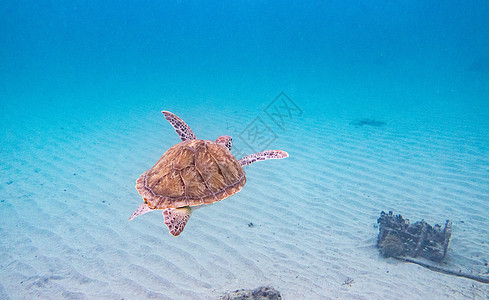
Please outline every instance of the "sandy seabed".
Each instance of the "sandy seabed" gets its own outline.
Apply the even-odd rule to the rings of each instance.
[[[385,119],[384,126],[353,126],[348,118],[328,120],[305,113],[301,117],[287,120],[287,130],[276,130],[277,138],[269,148],[286,150],[290,155],[289,159],[261,162],[245,167],[248,182],[241,192],[231,198],[195,211],[182,234],[176,238],[170,235],[159,212],[150,213],[128,222],[129,217],[142,200],[134,187],[138,176],[151,167],[165,150],[180,140],[158,110],[136,110],[119,116],[88,121],[80,117],[58,116],[48,122],[42,123],[35,113],[21,120],[6,120],[0,164],[2,174],[0,185],[0,299],[215,299],[230,290],[270,285],[280,291],[285,299],[489,299],[489,285],[470,280],[434,272],[416,265],[380,257],[375,245],[378,232],[376,221],[381,211],[393,210],[414,221],[424,219],[431,224],[443,224],[447,218],[453,221],[452,241],[443,267],[487,276],[489,256],[489,141],[483,132],[489,132],[487,124],[474,133],[475,124],[438,128],[435,124],[425,127],[410,122]],[[222,134],[238,134],[253,118],[241,111],[231,111],[224,116],[207,110],[205,120],[198,117],[199,113],[187,110],[174,112],[187,121],[199,139],[213,139]],[[234,139],[234,147],[243,149],[244,137]]]

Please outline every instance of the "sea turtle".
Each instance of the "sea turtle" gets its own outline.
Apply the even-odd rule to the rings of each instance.
[[[196,207],[213,203],[222,200],[239,192],[246,182],[245,172],[242,167],[255,162],[268,159],[279,159],[288,157],[288,153],[280,150],[268,150],[249,155],[237,160],[230,151],[232,146],[232,138],[226,135],[220,136],[214,141],[197,139],[188,125],[176,115],[167,111],[162,111],[165,117],[175,129],[182,141],[168,149],[161,157],[154,166],[140,176],[136,183],[136,188],[144,200],[128,220],[157,209],[163,210],[164,222],[172,235],[177,236],[182,232],[192,212]]]

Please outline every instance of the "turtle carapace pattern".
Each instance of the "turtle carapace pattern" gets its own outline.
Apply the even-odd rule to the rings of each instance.
[[[197,139],[190,127],[179,117],[168,111],[163,111],[164,116],[174,128],[182,141],[168,149],[160,158],[154,166],[140,176],[136,183],[136,189],[143,198],[143,202],[132,215],[129,220],[153,210],[162,210],[164,221],[172,235],[177,236],[182,232],[193,210],[197,207],[210,204],[222,200],[239,192],[246,183],[246,175],[242,167],[257,161],[269,159],[281,159],[289,156],[287,152],[280,150],[268,150],[246,156],[238,161],[230,151],[232,147],[232,138],[226,135],[220,136],[214,141]]]

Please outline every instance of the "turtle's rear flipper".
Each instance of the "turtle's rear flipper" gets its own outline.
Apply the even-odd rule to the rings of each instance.
[[[130,221],[136,217],[149,212],[155,209],[153,209],[148,206],[146,202],[143,202],[136,210],[131,216],[129,219],[129,221]]]
[[[178,208],[171,208],[163,210],[164,222],[168,228],[170,233],[174,236],[178,236],[183,230],[191,214],[191,208],[188,206],[184,207]]]

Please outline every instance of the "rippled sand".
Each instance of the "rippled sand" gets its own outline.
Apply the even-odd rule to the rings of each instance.
[[[180,141],[159,111],[142,109],[88,120],[79,115],[43,117],[35,112],[21,121],[10,118],[3,134],[0,192],[0,299],[99,299],[214,299],[229,290],[270,285],[280,291],[284,299],[424,299],[428,298],[483,299],[489,295],[488,285],[431,271],[416,265],[380,257],[375,246],[377,235],[376,220],[382,210],[392,210],[414,221],[424,219],[431,224],[453,220],[452,238],[445,267],[483,275],[488,272],[489,234],[489,162],[487,137],[464,128],[461,124],[454,128],[427,127],[401,120],[385,120],[384,126],[352,126],[349,119],[325,119],[310,113],[287,121],[286,131],[277,131],[278,137],[269,148],[286,150],[291,156],[287,159],[261,162],[245,167],[248,182],[241,192],[229,199],[195,211],[182,234],[176,238],[169,234],[160,212],[149,213],[128,223],[129,217],[142,200],[135,189],[135,180],[154,163],[167,148]],[[214,139],[221,134],[237,134],[252,118],[242,110],[224,115],[208,110],[205,119],[198,117],[198,111],[173,111],[187,121],[199,139]],[[240,148],[241,139],[235,137],[234,145]]]

